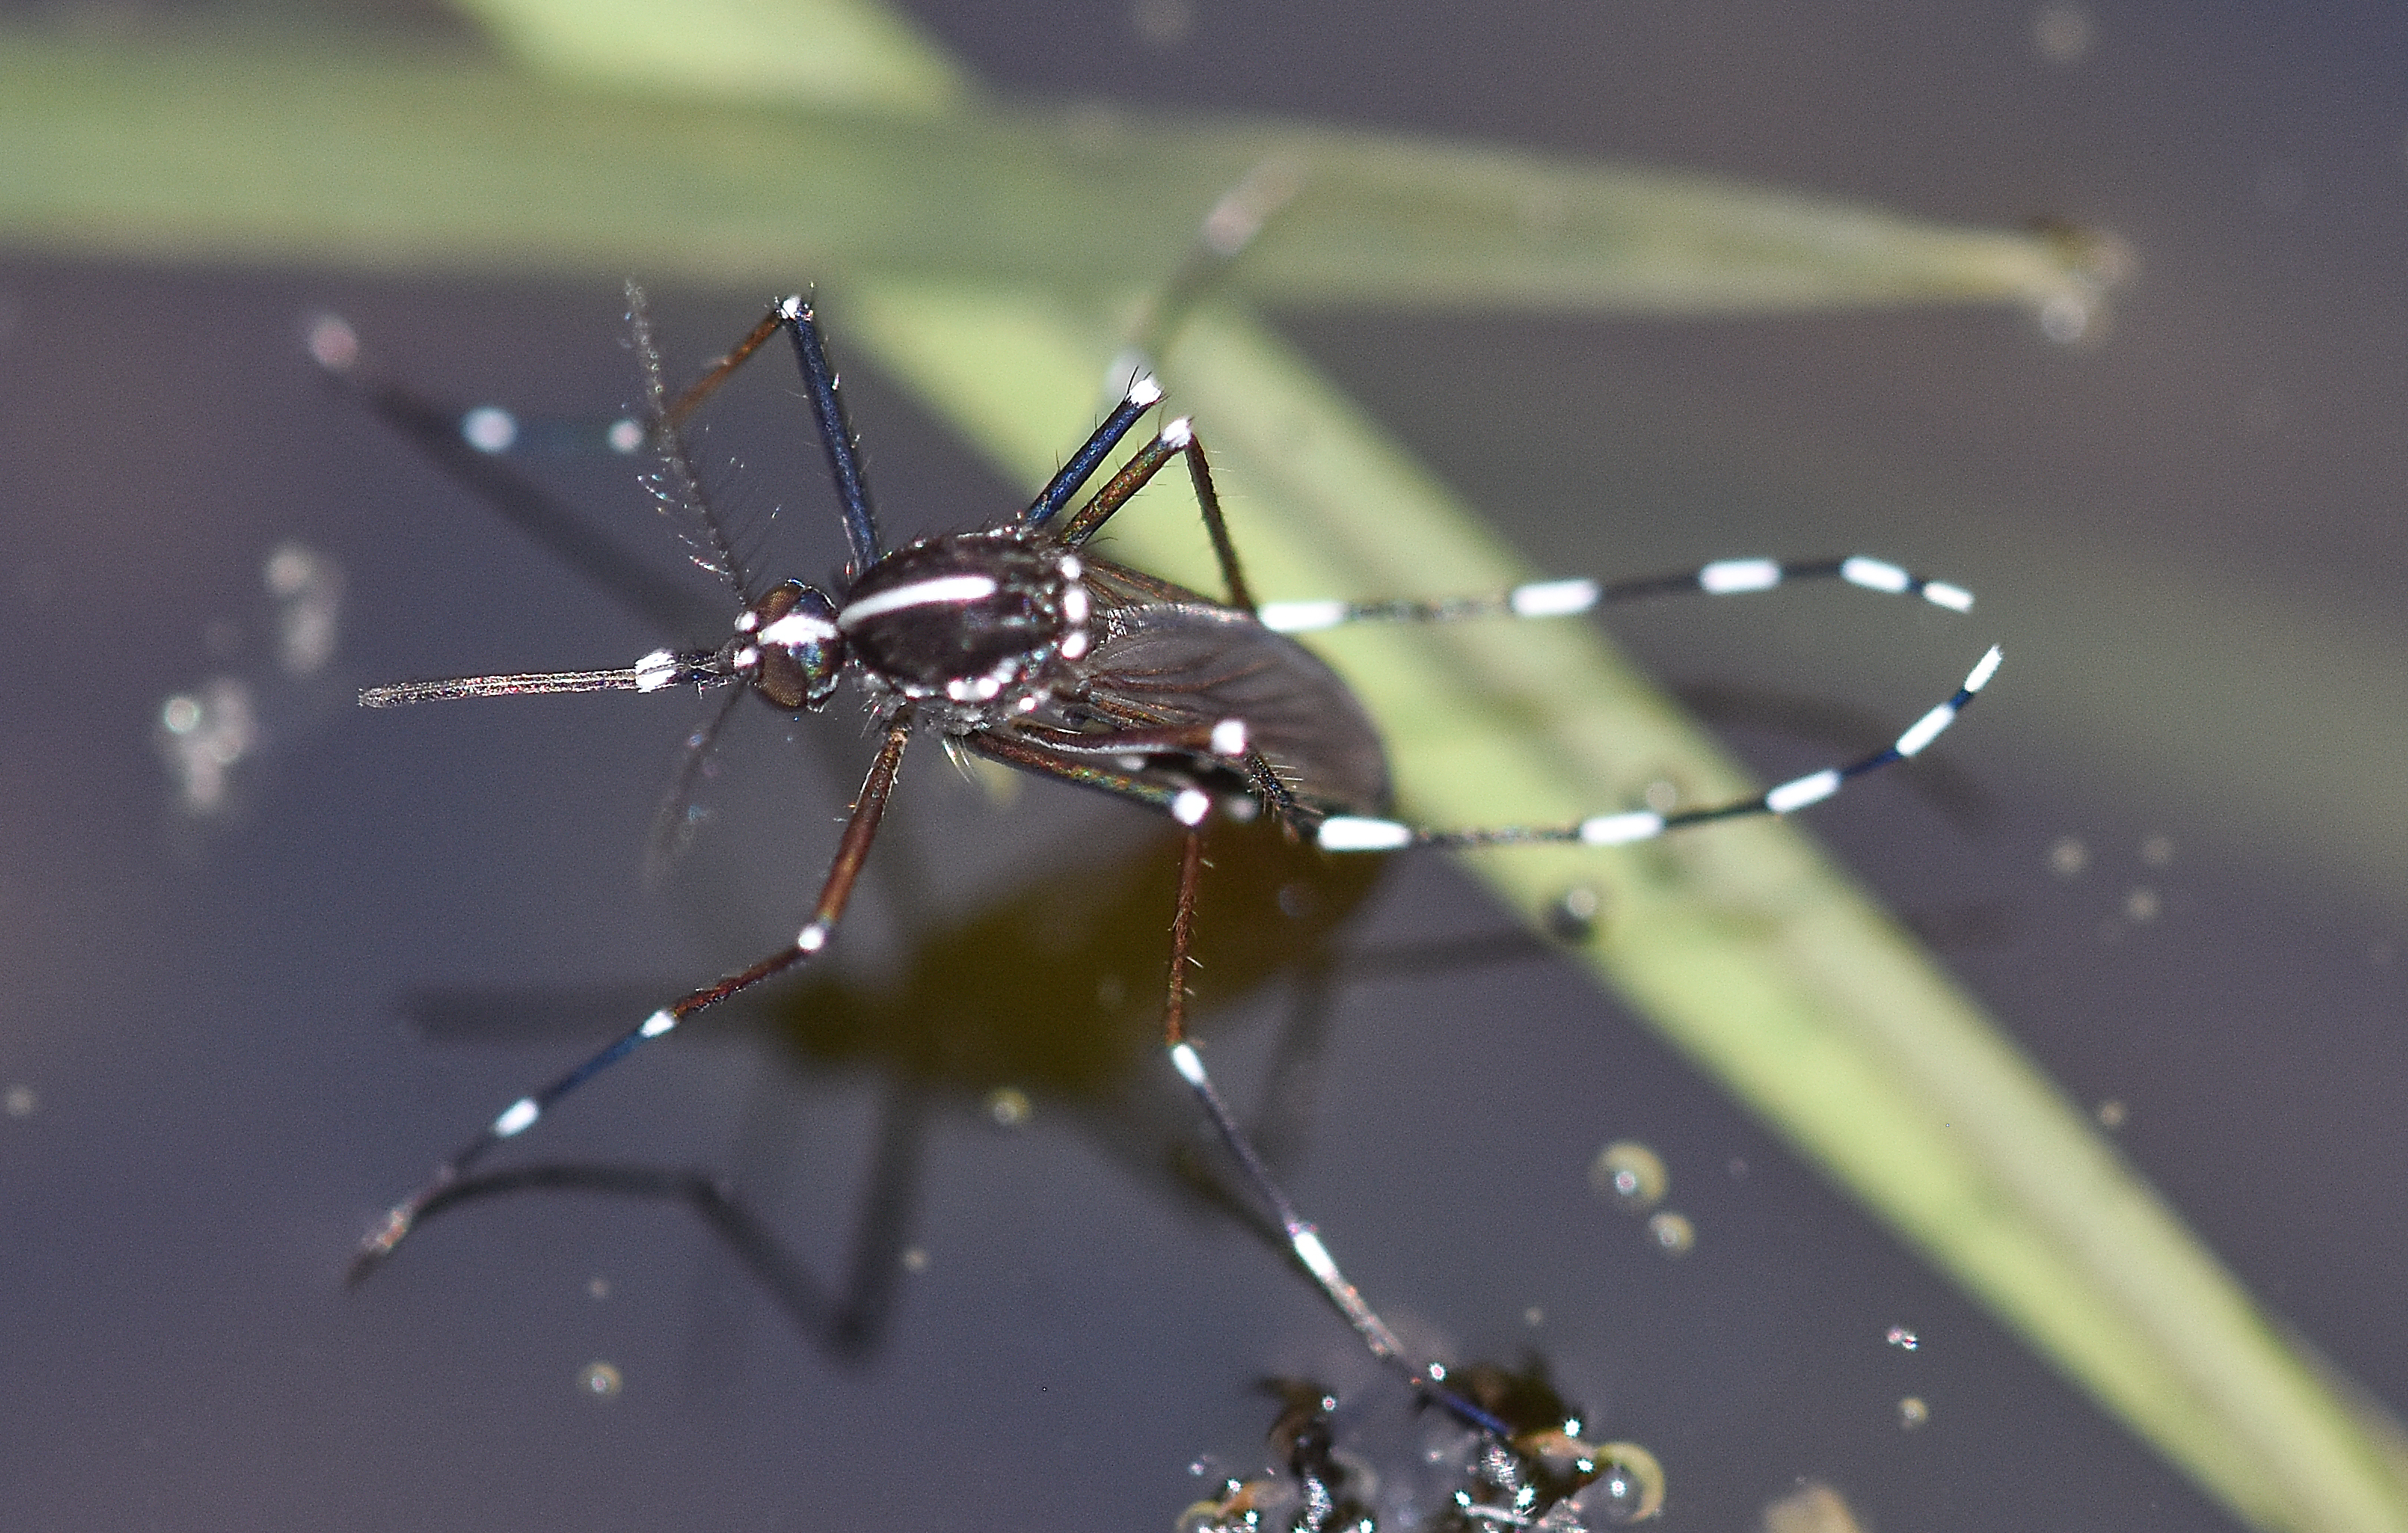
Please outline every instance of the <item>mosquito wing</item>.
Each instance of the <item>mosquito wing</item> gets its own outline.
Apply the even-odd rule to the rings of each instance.
[[[1064,717],[1074,728],[1103,729],[1245,722],[1250,742],[1300,803],[1323,813],[1380,814],[1391,802],[1391,785],[1384,750],[1370,718],[1346,684],[1325,663],[1294,641],[1264,627],[1250,614],[1182,592],[1191,599],[1105,608],[1101,638],[1083,668],[1084,680],[1063,702]]]

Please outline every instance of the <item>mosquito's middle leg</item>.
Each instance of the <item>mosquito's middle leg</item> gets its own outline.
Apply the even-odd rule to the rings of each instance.
[[[1189,1086],[1254,1191],[1270,1209],[1285,1235],[1290,1251],[1375,1356],[1398,1368],[1417,1389],[1471,1426],[1507,1440],[1512,1436],[1510,1426],[1449,1386],[1445,1365],[1418,1358],[1342,1273],[1315,1227],[1301,1216],[1220,1096],[1185,1028],[1185,1011],[1197,896],[1204,862],[1202,832],[1191,829],[1184,838],[1171,934],[1171,953],[1165,1008],[1165,1043],[1174,1068]]]

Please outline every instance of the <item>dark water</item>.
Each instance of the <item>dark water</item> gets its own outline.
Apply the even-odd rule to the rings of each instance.
[[[1309,1370],[1373,1407],[1393,1393],[1296,1275],[1177,1168],[1193,1130],[1144,1037],[1148,928],[1170,879],[1143,817],[1032,785],[999,810],[929,751],[910,761],[891,842],[830,981],[680,1039],[546,1125],[524,1156],[618,1189],[496,1196],[438,1218],[366,1288],[339,1285],[358,1234],[469,1127],[641,1008],[775,944],[809,898],[865,742],[850,719],[796,730],[752,709],[703,799],[716,813],[665,889],[641,883],[642,834],[690,705],[598,697],[363,715],[351,687],[453,670],[624,663],[657,639],[319,385],[298,349],[307,315],[337,306],[399,370],[469,397],[608,411],[632,386],[612,292],[14,264],[0,269],[0,615],[12,665],[0,687],[0,1526],[32,1527],[1168,1526],[1203,1454],[1243,1467],[1270,1417],[1254,1378]],[[2006,679],[1926,769],[1844,797],[1816,824],[2083,1103],[2120,1102],[2126,1148],[2271,1308],[2379,1395],[2408,1385],[2400,1324],[2404,865],[2386,798],[2401,722],[2400,351],[2408,256],[2398,15],[2383,8],[2097,7],[2086,52],[2052,62],[2025,7],[1443,11],[1384,20],[1198,3],[1184,41],[1149,45],[1120,6],[924,9],[937,34],[1007,87],[1299,112],[1720,170],[1991,223],[2049,214],[2114,230],[2143,264],[2103,337],[2064,349],[2014,315],[1853,316],[1708,325],[1283,316],[1291,332],[1552,571],[1621,574],[1729,554],[1866,550],[1966,575],[2012,652]],[[1543,1354],[1602,1434],[1646,1441],[1673,1477],[1668,1526],[1740,1528],[1803,1475],[1832,1482],[1880,1528],[2194,1528],[2222,1516],[1438,862],[1397,861],[1370,890],[1312,886],[1226,960],[1212,1059],[1290,1159],[1295,1190],[1374,1298],[1451,1356]],[[1911,637],[1842,603],[1651,614],[1628,638],[1771,773],[1922,702]],[[787,401],[774,386],[735,402],[714,437],[738,513],[812,573],[836,558]],[[1010,494],[872,375],[855,399],[880,491],[905,530],[983,519]],[[217,812],[186,814],[158,743],[163,704],[222,677],[247,687],[259,732]],[[307,680],[285,675],[263,567],[292,544],[344,580],[335,658]],[[1671,1260],[1587,1188],[1588,1158],[1623,1137],[1657,1149],[1698,1244]],[[622,469],[600,465],[554,479],[639,550],[675,557]],[[661,294],[663,328],[689,359],[736,335],[752,299]],[[647,1191],[687,1169],[723,1179],[766,1246]],[[1027,1123],[997,1127],[989,1093],[1025,1090]],[[2333,663],[2386,681],[2329,700]],[[1246,985],[1293,936],[1305,966]]]

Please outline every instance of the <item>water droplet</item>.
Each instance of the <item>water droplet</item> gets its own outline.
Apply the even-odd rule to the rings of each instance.
[[[1013,1086],[1000,1086],[990,1092],[985,1102],[985,1110],[992,1122],[1000,1128],[1016,1128],[1028,1122],[1033,1112],[1033,1104],[1025,1093]]]
[[[1685,1254],[1693,1248],[1696,1237],[1693,1224],[1686,1216],[1671,1210],[1655,1213],[1649,1220],[1649,1230],[1658,1245],[1667,1254],[1676,1256]]]
[[[2140,849],[2140,857],[2144,864],[2151,867],[2165,867],[2172,861],[2176,847],[2172,838],[2160,833],[2152,833],[2143,839]]]
[[[2079,293],[2060,292],[2050,295],[2041,303],[2037,314],[2037,322],[2043,337],[2052,343],[2069,346],[2079,342],[2090,333],[2098,311],[2095,302]]]
[[[1660,1463],[1651,1452],[1637,1443],[1616,1441],[1602,1445],[1596,1453],[1602,1468],[1598,1478],[1581,1497],[1583,1509],[1596,1512],[1600,1521],[1618,1525],[1646,1520],[1658,1514],[1665,1499],[1666,1481]]]
[[[596,1276],[590,1279],[586,1286],[589,1297],[596,1301],[604,1300],[609,1296],[610,1285],[607,1279]]]
[[[1543,1325],[1545,1318],[1544,1311],[1541,1307],[1533,1305],[1526,1309],[1523,1317],[1526,1325],[1535,1328]]]
[[[360,351],[356,334],[349,324],[337,316],[324,315],[315,319],[308,332],[306,344],[314,360],[329,370],[338,372],[346,371],[355,365]]]
[[[2080,876],[2089,865],[2090,854],[2086,843],[2076,836],[2064,836],[2052,844],[2047,854],[2049,869],[2060,878],[2071,879]]]
[[[596,1361],[586,1366],[579,1374],[579,1386],[581,1392],[598,1399],[611,1399],[619,1397],[624,1385],[623,1377],[619,1369],[608,1362]]]
[[[929,1264],[929,1257],[924,1249],[914,1246],[907,1249],[901,1254],[900,1262],[905,1270],[915,1273],[924,1271]]]
[[[39,1109],[38,1096],[31,1086],[20,1083],[10,1085],[5,1093],[5,1110],[11,1118],[24,1118],[32,1115]]]
[[[1588,1174],[1593,1190],[1599,1196],[1612,1199],[1625,1212],[1641,1213],[1655,1208],[1669,1191],[1669,1173],[1661,1158],[1651,1147],[1635,1140],[1616,1140],[1605,1146],[1593,1160]]]
[[[1667,779],[1659,779],[1650,782],[1644,790],[1643,798],[1649,809],[1659,814],[1670,813],[1679,806],[1680,791],[1677,784]]]
[[[1930,1414],[1929,1407],[1921,1397],[1910,1396],[1901,1398],[1899,1403],[1899,1425],[1902,1430],[1910,1431],[1919,1428],[1928,1422]]]
[[[2030,24],[2033,43],[2040,55],[2053,65],[2071,66],[2079,64],[2088,55],[2095,42],[2095,27],[2088,9],[2069,0],[2054,0],[2036,8]]]
[[[1887,1330],[1885,1339],[1889,1345],[1907,1351],[1915,1351],[1919,1346],[1919,1338],[1914,1330],[1904,1325],[1893,1325]]]
[[[2161,913],[2162,902],[2160,895],[2153,889],[2143,886],[2131,889],[2125,897],[2124,913],[2128,920],[2137,924],[2151,923]]]
[[[2128,1115],[2128,1106],[2120,1099],[2108,1099],[2100,1103],[2096,1110],[2097,1120],[2102,1127],[2112,1130],[2119,1128],[2126,1123]]]

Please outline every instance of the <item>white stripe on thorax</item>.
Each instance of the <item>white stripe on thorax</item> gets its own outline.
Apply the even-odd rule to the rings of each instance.
[[[936,578],[895,588],[849,603],[838,616],[838,625],[848,630],[871,618],[918,606],[968,604],[994,595],[998,588],[994,578],[982,575],[959,575]]]

